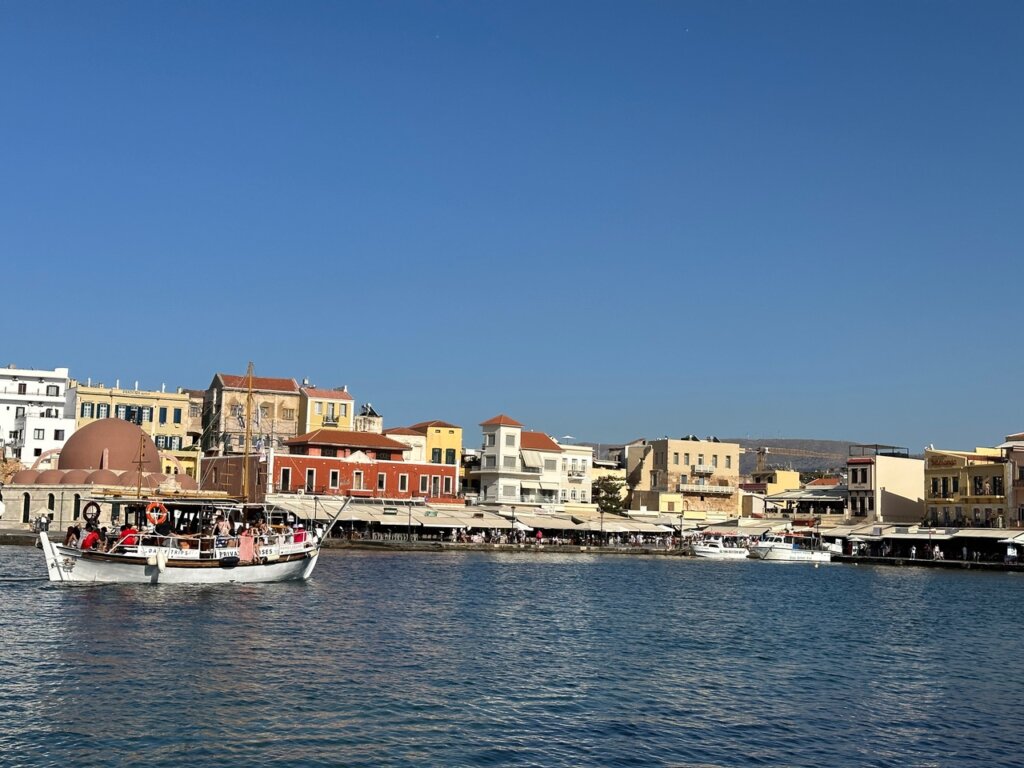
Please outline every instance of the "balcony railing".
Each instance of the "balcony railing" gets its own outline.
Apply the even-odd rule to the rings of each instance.
[[[696,464],[691,467],[692,474],[709,475],[714,474],[716,468],[714,466],[706,464]]]
[[[331,427],[338,426],[340,420],[336,417],[329,417],[331,416],[323,418],[323,425],[326,427]]]
[[[681,483],[677,485],[677,492],[682,493],[695,493],[707,495],[712,494],[730,495],[736,492],[735,486],[708,485]]]

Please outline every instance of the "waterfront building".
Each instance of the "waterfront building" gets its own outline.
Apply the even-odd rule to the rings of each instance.
[[[424,435],[426,439],[426,457],[432,463],[460,466],[462,461],[463,441],[463,435],[461,427],[444,421],[436,420],[415,423],[409,428]]]
[[[384,430],[384,435],[405,445],[410,449],[405,454],[407,461],[422,462],[426,462],[427,448],[426,450],[427,441],[426,436],[420,432],[409,428],[389,428]]]
[[[923,491],[925,461],[911,458],[906,448],[875,444],[851,445],[847,465],[849,503],[847,519],[858,522],[903,523],[920,523],[925,514]]]
[[[482,505],[520,505],[540,507],[548,511],[572,512],[589,515],[595,508],[591,500],[592,485],[590,471],[593,459],[593,447],[580,445],[562,445],[546,434],[525,429],[521,423],[503,414],[481,423],[483,441],[479,465],[471,471],[479,486],[478,502]]]
[[[1010,523],[1019,527],[1024,527],[1024,433],[1017,433],[1006,436],[1004,443],[998,447],[1003,451],[1008,463],[1008,474],[1007,489],[1009,496],[1007,503],[1007,518]]]
[[[272,447],[281,448],[286,440],[299,434],[298,430],[301,399],[300,388],[294,378],[252,377],[251,385],[252,399],[251,408],[248,407],[249,377],[217,373],[205,393],[203,411],[203,449],[207,454],[218,455],[242,454],[245,450],[246,414],[251,413],[252,422],[250,432],[253,449],[266,450]]]
[[[726,443],[712,437],[703,440],[692,435],[678,439],[639,440],[625,446],[627,482],[629,486],[629,505],[632,510],[676,514],[693,523],[716,522],[737,517],[740,512],[739,465],[740,446],[735,443]]]
[[[934,526],[979,527],[1016,527],[1020,522],[1020,515],[1010,499],[1010,491],[1013,486],[1013,464],[1003,449],[979,447],[972,451],[938,450],[930,448],[925,451],[924,492],[926,507],[926,521]]]
[[[776,506],[766,501],[767,497],[784,492],[801,488],[800,475],[799,471],[774,468],[753,471],[750,482],[740,483],[739,487],[741,492],[741,517],[761,517],[776,510]]]
[[[321,429],[285,440],[286,453],[271,451],[261,454],[239,455],[205,458],[202,463],[202,488],[218,490],[253,501],[263,501],[268,493],[325,496],[350,496],[364,499],[425,500],[435,503],[455,503],[457,467],[406,460],[410,446],[382,434],[328,429]],[[249,488],[243,488],[243,480],[247,476]]]
[[[26,466],[30,466],[49,452],[59,449],[74,430],[74,423],[68,419],[68,368],[42,369],[21,369],[14,365],[0,369],[0,455],[18,460]]]
[[[305,385],[300,388],[300,416],[298,430],[302,435],[322,428],[337,429],[348,431],[353,431],[353,398],[345,385],[340,388],[324,390]]]

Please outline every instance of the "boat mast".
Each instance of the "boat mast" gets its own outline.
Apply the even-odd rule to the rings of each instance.
[[[248,500],[249,478],[249,456],[251,449],[251,443],[252,435],[251,431],[253,396],[253,364],[250,360],[247,371],[247,388],[243,458],[242,489],[242,501],[243,513]]]
[[[142,498],[142,472],[144,464],[145,434],[143,431],[140,435],[139,448],[139,457],[137,463],[137,472],[138,476],[137,481],[137,498],[141,500]]]

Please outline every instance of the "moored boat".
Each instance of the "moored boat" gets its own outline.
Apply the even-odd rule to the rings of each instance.
[[[773,561],[826,563],[831,562],[831,551],[821,546],[820,539],[806,534],[770,534],[752,544],[748,548],[751,555],[759,559]]]
[[[718,538],[711,538],[692,542],[690,548],[693,555],[704,558],[726,560],[740,560],[749,558],[748,550],[734,541]]]

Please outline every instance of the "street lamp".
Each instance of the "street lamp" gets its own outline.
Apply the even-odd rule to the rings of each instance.
[[[517,539],[516,522],[516,509],[514,505],[511,507],[512,517],[512,531],[510,537],[510,544]]]

